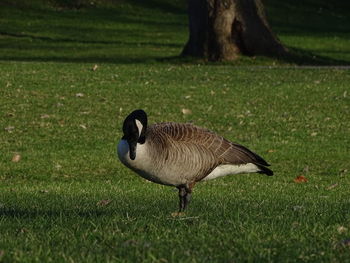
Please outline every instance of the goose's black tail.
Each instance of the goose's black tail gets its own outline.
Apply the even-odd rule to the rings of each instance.
[[[263,174],[267,174],[265,175],[272,176],[274,174],[273,171],[266,167],[260,164],[254,164],[261,170],[257,173]]]

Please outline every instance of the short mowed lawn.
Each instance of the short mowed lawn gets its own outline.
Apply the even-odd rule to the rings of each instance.
[[[260,57],[241,58],[233,63],[211,63],[177,57],[187,39],[187,23],[186,8],[183,1],[82,1],[75,5],[68,1],[31,0],[25,4],[20,1],[1,1],[0,9],[0,262],[350,262],[350,72],[346,65],[350,64],[349,5],[340,1],[333,2],[308,0],[302,6],[291,1],[267,1],[267,11],[273,29],[289,49],[306,56],[311,66],[299,66],[290,62]],[[149,183],[122,165],[116,157],[116,146],[122,134],[121,127],[126,115],[139,107],[148,113],[150,123],[168,121],[191,122],[215,131],[230,140],[243,144],[259,154],[270,163],[275,175],[271,177],[255,174],[236,175],[197,184],[187,212],[182,218],[170,216],[178,207],[177,191],[170,187]]]

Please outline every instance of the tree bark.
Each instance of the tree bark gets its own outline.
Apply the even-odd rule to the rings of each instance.
[[[187,56],[202,57],[214,61],[235,60],[239,54],[247,55],[282,56],[287,55],[287,50],[272,32],[266,18],[263,5],[261,0],[188,0],[189,26],[189,39],[182,52],[182,55]]]

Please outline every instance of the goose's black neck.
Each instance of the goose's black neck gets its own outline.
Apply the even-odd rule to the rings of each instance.
[[[123,126],[123,131],[124,135],[123,135],[122,139],[127,140],[127,141],[129,145],[130,159],[134,160],[136,157],[136,149],[137,143],[143,144],[146,140],[147,119],[147,115],[143,110],[139,109],[134,111],[128,115],[124,121]],[[136,123],[138,120],[139,124],[139,127],[137,123]],[[138,130],[141,129],[141,131]]]

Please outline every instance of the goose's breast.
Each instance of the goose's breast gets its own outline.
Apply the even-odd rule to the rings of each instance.
[[[143,144],[139,144],[139,142],[136,146],[136,158],[133,160],[130,159],[129,149],[129,145],[127,141],[125,140],[121,140],[118,145],[117,150],[118,157],[122,163],[128,167],[129,168],[135,170],[141,170],[146,171],[150,169],[152,160],[149,158],[149,154],[147,152],[147,147]]]
[[[129,146],[127,140],[121,140],[118,145],[117,153],[120,160],[123,164],[137,173],[144,178],[150,181],[161,184],[168,185],[172,185],[176,186],[185,183],[179,172],[180,167],[178,167],[178,164],[164,158],[165,154],[164,152],[154,152],[147,143],[141,144],[137,144],[136,149],[136,156],[135,160],[131,160],[129,156]]]

